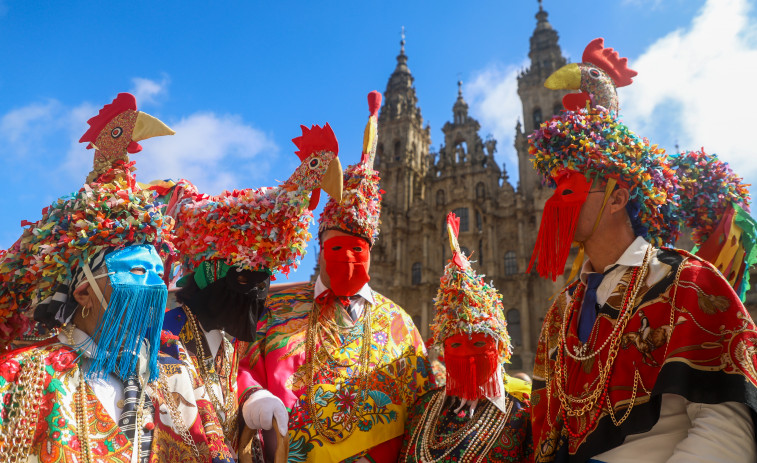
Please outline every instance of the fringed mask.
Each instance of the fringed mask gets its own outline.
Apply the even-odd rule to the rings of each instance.
[[[329,275],[331,288],[336,296],[353,296],[370,280],[368,273],[368,264],[370,257],[370,248],[368,243],[365,239],[353,236],[336,236],[324,241],[324,259],[326,263],[326,271]]]
[[[471,334],[458,334],[448,337],[444,342],[444,353],[447,371],[446,394],[468,400],[475,400],[485,397],[497,397],[503,395],[501,377],[497,374],[499,365],[498,361],[499,355],[496,343],[492,337],[482,333],[475,333]]]
[[[529,273],[536,259],[538,261],[537,270],[541,277],[549,277],[554,281],[563,273],[573,240],[581,209],[587,198],[592,182],[584,174],[575,172],[567,172],[556,179],[556,188],[554,194],[546,201],[534,250],[528,268]]]
[[[158,376],[157,357],[164,314],[167,301],[167,288],[163,281],[163,263],[154,247],[150,245],[133,245],[110,253],[104,258],[112,290],[106,309],[99,322],[92,337],[96,347],[88,373],[89,376],[104,376],[110,373],[114,373],[124,380],[135,372],[143,340],[147,342],[147,352],[149,379],[154,380]],[[102,305],[106,305],[104,298],[92,278],[88,268],[84,268],[90,285],[95,290]]]

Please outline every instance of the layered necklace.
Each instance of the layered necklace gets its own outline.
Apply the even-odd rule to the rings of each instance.
[[[184,305],[183,309],[187,317],[187,323],[190,329],[197,348],[198,367],[200,375],[207,384],[205,388],[214,407],[218,412],[222,411],[224,415],[222,420],[219,415],[219,421],[221,421],[226,439],[231,442],[237,430],[235,424],[237,417],[237,403],[234,396],[227,386],[227,378],[221,378],[214,367],[212,363],[208,366],[206,363],[206,358],[210,358],[210,362],[215,360],[211,357],[206,357],[204,346],[205,335],[200,329],[194,315],[189,308]],[[213,383],[219,384],[223,400],[218,398],[214,391]],[[222,336],[222,345],[226,339]],[[222,360],[226,362],[225,355]]]
[[[571,302],[571,307],[564,311],[556,359],[557,377],[554,382],[561,405],[561,414],[567,430],[571,437],[579,439],[586,435],[595,425],[602,410],[602,404],[607,397],[609,382],[616,357],[619,351],[623,332],[632,315],[638,293],[646,279],[649,264],[653,251],[653,246],[648,246],[641,266],[634,268],[624,294],[622,306],[612,331],[599,348],[586,354],[590,340],[573,354],[568,347],[568,333],[572,316],[578,313],[584,294],[584,285],[579,285]],[[599,355],[606,347],[608,348],[606,361],[598,366],[599,372],[598,378],[587,391],[576,396],[567,393],[568,377],[568,356],[575,361],[586,361]],[[581,430],[573,431],[570,426],[569,417],[582,417],[593,410],[593,415],[589,417]],[[634,405],[632,401],[625,417]],[[550,394],[549,386],[546,393]]]
[[[443,388],[435,394],[424,411],[411,436],[409,448],[414,449],[414,456],[416,461],[426,463],[435,463],[445,460],[454,450],[459,450],[459,454],[454,461],[471,462],[481,457],[486,458],[507,425],[514,401],[510,400],[506,406],[506,411],[503,413],[487,399],[480,401],[472,417],[460,428],[454,432],[447,435],[439,435],[440,419],[447,396]],[[437,458],[433,457],[432,452],[437,453],[442,452]],[[467,441],[467,445],[463,449],[459,448]]]
[[[329,362],[321,362],[316,354],[316,345],[318,340],[323,338],[323,327],[319,320],[321,304],[314,302],[313,307],[308,316],[308,321],[305,346],[305,364],[306,402],[311,420],[317,432],[332,444],[340,442],[351,436],[355,429],[359,416],[360,407],[366,400],[368,388],[373,318],[373,311],[372,304],[367,304],[363,316],[361,351],[357,363],[357,378],[355,386],[359,392],[359,398],[353,407],[348,409],[346,418],[342,422],[342,430],[338,431],[325,426],[319,415],[318,408],[315,397],[315,390],[317,385],[315,377],[317,372],[337,368],[341,366],[330,351],[325,353],[338,365],[333,365]],[[332,329],[329,336],[335,336]],[[342,387],[348,387],[345,383]]]

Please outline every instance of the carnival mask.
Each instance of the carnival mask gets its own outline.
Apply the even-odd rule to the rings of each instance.
[[[563,273],[573,240],[581,209],[585,202],[592,183],[583,173],[569,171],[556,179],[556,188],[554,194],[546,201],[534,250],[528,268],[529,273],[536,259],[538,259],[537,270],[541,277],[549,277],[554,281]]]
[[[448,337],[444,342],[444,353],[447,371],[446,395],[459,397],[468,400],[476,400],[484,396],[491,397],[501,395],[497,373],[499,356],[496,343],[491,336],[482,333],[458,334]]]
[[[365,239],[353,236],[336,236],[325,241],[323,245],[324,259],[326,263],[326,271],[330,279],[331,289],[336,296],[354,296],[370,279],[368,272],[368,264],[370,257],[370,251],[368,243]]]
[[[162,280],[163,264],[153,245],[132,245],[112,252],[106,255],[105,262],[112,290],[106,309],[99,322],[92,337],[96,346],[91,364],[90,373],[99,376],[114,373],[123,379],[134,373],[143,341],[147,341],[148,370],[153,380],[157,375],[157,356],[163,319],[167,301],[167,288]],[[97,286],[96,282],[90,280],[90,286]]]

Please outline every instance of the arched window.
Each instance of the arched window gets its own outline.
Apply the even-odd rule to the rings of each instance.
[[[416,262],[412,264],[411,277],[411,281],[412,285],[419,285],[421,282],[422,271],[421,264],[420,262]]]
[[[444,206],[445,202],[445,194],[444,190],[439,190],[437,191],[436,196],[436,205],[439,206]]]
[[[479,201],[483,201],[485,198],[486,193],[486,189],[484,184],[483,182],[479,182],[476,186],[476,199]]]
[[[394,160],[396,161],[400,161],[401,157],[401,144],[399,140],[394,143]]]
[[[521,316],[520,312],[516,309],[511,309],[506,312],[507,329],[512,341],[513,346],[517,347],[522,345],[522,339]]]
[[[460,232],[465,232],[469,231],[469,223],[468,208],[458,208],[453,211],[460,219]]]
[[[484,254],[483,249],[483,240],[479,240],[478,247],[478,260],[477,258],[480,267],[483,267],[484,263],[484,257],[483,259]]]
[[[514,251],[507,251],[505,255],[505,275],[513,275],[518,273],[518,270],[516,254]]]
[[[482,230],[482,216],[480,212],[481,211],[476,210],[476,223],[477,229],[480,233]]]
[[[543,121],[542,114],[542,112],[540,108],[535,108],[533,111],[532,115],[533,125],[534,123],[534,128],[538,128]]]

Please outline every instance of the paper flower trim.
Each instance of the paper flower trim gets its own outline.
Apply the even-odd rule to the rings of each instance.
[[[497,343],[501,363],[508,362],[512,354],[512,347],[500,294],[494,287],[486,283],[483,277],[477,275],[469,266],[463,271],[451,259],[447,264],[434,303],[436,313],[431,325],[433,344],[442,353],[445,339],[456,334],[466,334],[481,333],[491,336]]]
[[[173,224],[172,219],[161,214],[152,191],[139,189],[130,170],[133,164],[118,161],[116,166],[100,178],[108,181],[86,185],[76,193],[62,197],[43,210],[41,219],[35,222],[23,221],[22,225],[27,226],[20,239],[0,259],[0,350],[17,337],[24,334],[31,325],[31,311],[37,303],[51,295],[59,284],[65,284],[71,280],[73,272],[93,255],[106,248],[140,244],[153,244],[163,255],[171,251],[167,239]]]
[[[330,197],[319,219],[319,234],[330,229],[340,230],[366,239],[373,245],[378,238],[380,227],[381,201],[383,192],[379,187],[380,178],[379,173],[363,163],[349,166],[344,175],[344,191],[341,204]]]
[[[681,213],[685,221],[685,225],[693,230],[692,237],[695,243],[699,245],[706,241],[716,227],[731,203],[737,204],[748,211],[750,200],[748,185],[743,183],[742,178],[735,174],[726,162],[721,161],[716,154],[706,154],[703,148],[699,151],[693,151],[677,154],[671,156],[671,163],[677,170],[680,193]]]
[[[180,200],[176,214],[177,226],[174,243],[183,263],[188,270],[193,270],[205,260],[222,259],[228,264],[249,270],[273,273],[281,272],[287,275],[296,268],[305,253],[306,243],[311,237],[308,227],[313,215],[308,209],[309,197],[298,190],[281,187],[226,191],[220,195],[212,196],[198,193],[196,187],[183,179],[186,188],[184,199]]]
[[[542,124],[529,138],[529,150],[534,168],[541,174],[547,184],[554,187],[556,178],[567,170],[583,173],[589,178],[597,177],[614,178],[622,185],[630,189],[630,201],[639,207],[640,234],[657,246],[675,242],[679,234],[679,208],[677,192],[678,186],[676,174],[669,164],[663,150],[636,135],[609,112],[563,111]]]

